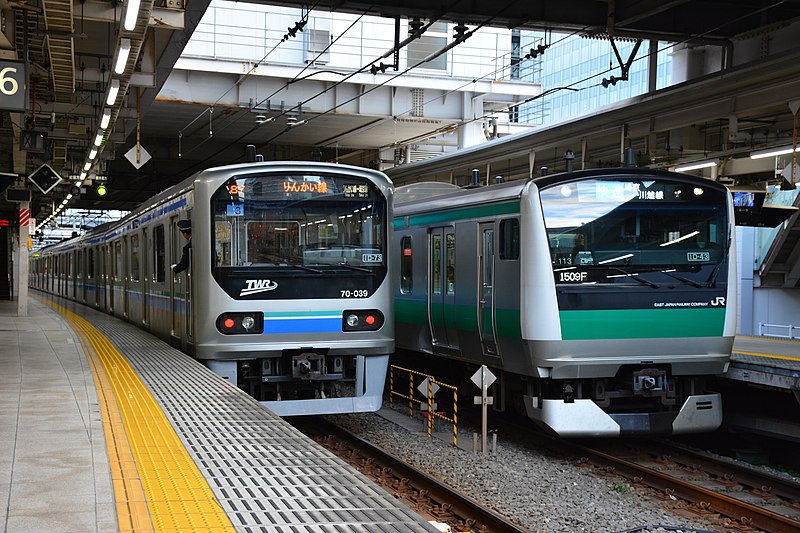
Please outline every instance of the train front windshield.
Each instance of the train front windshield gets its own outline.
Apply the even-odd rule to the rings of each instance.
[[[283,290],[270,291],[276,296],[338,297],[344,295],[368,296],[386,274],[386,199],[369,180],[355,176],[297,173],[270,173],[230,178],[212,197],[212,211],[214,218],[214,275],[225,286],[231,277],[256,277],[256,271],[281,286]],[[328,277],[328,282],[310,281]]]
[[[687,183],[647,175],[634,178],[625,176],[560,183],[540,191],[554,274],[557,283],[646,285],[657,286],[662,283],[683,284],[698,287],[710,286],[725,275],[720,265],[727,260],[728,234],[726,194],[717,188]]]

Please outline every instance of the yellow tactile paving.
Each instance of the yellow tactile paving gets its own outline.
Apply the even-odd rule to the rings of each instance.
[[[767,353],[751,352],[750,351],[734,350],[734,353],[738,354],[777,359],[793,361],[800,361],[800,358],[791,356],[786,356]]]
[[[54,303],[45,301],[74,324],[90,361],[100,400],[117,506],[120,532],[221,531],[235,531],[229,519],[178,437],[158,404],[134,370],[108,339],[83,318]]]

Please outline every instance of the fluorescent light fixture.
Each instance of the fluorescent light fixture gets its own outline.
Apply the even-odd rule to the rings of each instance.
[[[777,156],[791,154],[793,150],[791,146],[786,146],[784,147],[778,147],[767,149],[762,150],[754,151],[750,153],[750,159],[757,159]],[[800,147],[799,145],[795,151],[800,152]]]
[[[618,257],[607,259],[603,261],[598,262],[598,264],[605,264],[622,260],[635,256],[631,252],[630,254],[626,254]]]
[[[102,116],[100,124],[100,128],[104,130],[107,128],[110,122],[111,116],[111,110],[109,109],[105,109]]]
[[[671,245],[682,241],[690,238],[694,236],[699,234],[699,231],[694,231],[675,239],[674,240],[659,244],[660,247],[663,247]]]
[[[109,91],[108,96],[106,101],[107,105],[114,105],[118,94],[120,89],[120,82],[116,79],[112,79],[109,86]]]
[[[104,134],[101,132],[99,133],[98,133],[94,141],[94,145],[96,146],[100,146],[102,143]]]
[[[140,7],[140,0],[128,0],[128,4],[126,10],[124,21],[124,30],[131,31],[135,29]]]
[[[88,171],[91,168],[92,164],[90,161],[85,162],[84,171]]]
[[[92,149],[89,154],[89,158],[90,160],[94,160],[97,155],[98,152],[96,148],[92,148]]]
[[[72,193],[68,193],[66,196],[66,200],[69,200],[73,197]]]
[[[80,177],[81,182],[85,179],[87,175],[86,171],[82,171],[84,172],[81,172]],[[75,184],[78,185],[80,184]]]
[[[700,169],[713,167],[717,165],[717,160],[708,160],[695,163],[679,166],[674,169],[677,172],[683,172]]]
[[[121,38],[119,46],[117,53],[117,57],[115,62],[114,71],[117,74],[121,74],[124,72],[127,65],[128,56],[129,56],[131,48],[131,43],[129,38]]]

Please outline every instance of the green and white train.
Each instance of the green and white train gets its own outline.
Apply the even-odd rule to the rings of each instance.
[[[484,363],[500,377],[495,386],[496,406],[522,408],[532,420],[559,435],[569,437],[644,434],[679,434],[712,431],[722,423],[721,395],[707,389],[706,379],[726,371],[735,333],[737,297],[733,205],[726,187],[706,179],[661,171],[627,167],[569,172],[475,188],[423,183],[397,188],[394,213],[395,307],[396,347],[435,356],[463,362],[462,375],[467,376]]]

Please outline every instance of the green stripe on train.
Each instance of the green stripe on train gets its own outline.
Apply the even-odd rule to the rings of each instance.
[[[397,322],[402,323],[420,325],[427,325],[427,303],[423,300],[399,300],[395,299],[395,318]],[[521,339],[520,315],[518,310],[496,309],[495,326],[498,336]],[[475,306],[458,306],[454,311],[456,315],[455,320],[455,328],[460,331],[465,331],[477,334],[477,312]],[[441,318],[434,320],[434,326],[443,327]],[[441,306],[435,306],[437,310]]]
[[[408,216],[408,226],[436,224],[461,220],[511,214],[518,214],[520,210],[520,202],[516,199],[515,201],[497,204],[484,205],[473,207],[469,207],[438,212],[426,213]],[[401,229],[405,227],[405,217],[396,217],[393,221],[393,227],[396,229]]]
[[[562,338],[567,340],[642,338],[704,337],[722,335],[725,317],[725,308],[698,308],[694,309],[645,309],[560,311]]]

